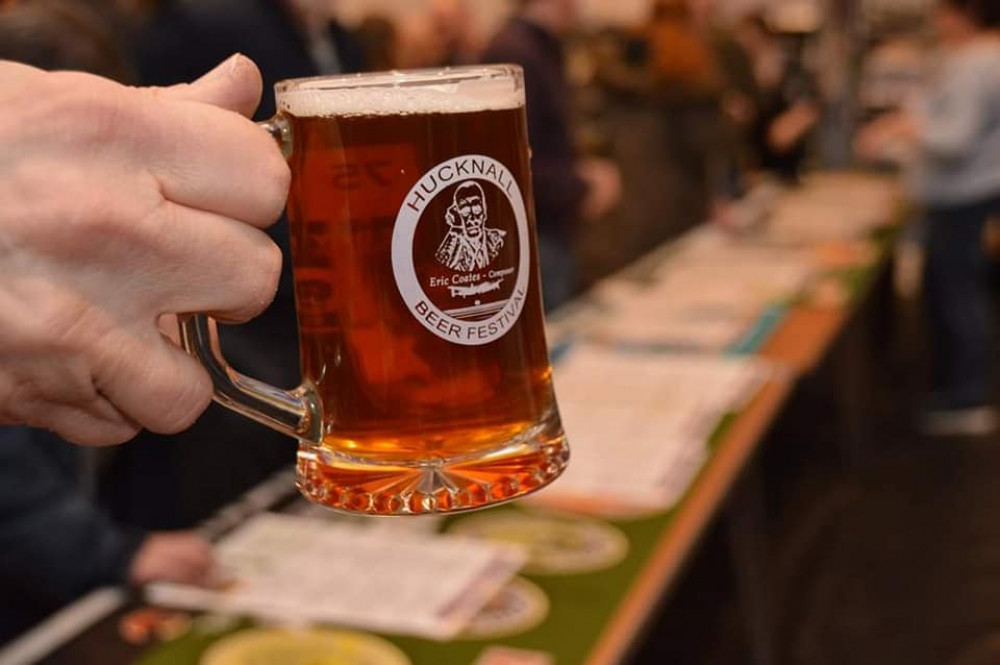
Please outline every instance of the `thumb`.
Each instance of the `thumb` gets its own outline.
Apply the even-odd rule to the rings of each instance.
[[[250,59],[240,54],[236,54],[231,57],[197,80],[189,84],[183,84],[163,89],[160,93],[164,98],[180,101],[194,101],[212,105],[233,111],[251,118],[260,102],[263,84],[259,69]]]

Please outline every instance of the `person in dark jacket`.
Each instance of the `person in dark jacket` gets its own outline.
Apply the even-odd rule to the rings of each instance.
[[[785,48],[780,37],[762,15],[752,15],[743,19],[737,27],[736,33],[743,47],[752,57],[758,85],[755,120],[751,130],[756,161],[756,167],[792,184],[797,183],[808,156],[808,145],[813,132],[821,120],[822,107],[818,85],[804,63],[801,53],[795,53]]]
[[[575,294],[577,269],[573,248],[576,228],[583,217],[598,218],[608,212],[621,193],[617,170],[604,162],[580,162],[571,132],[571,90],[566,77],[563,47],[560,40],[575,24],[577,15],[576,0],[522,0],[514,16],[491,41],[482,58],[486,63],[516,63],[524,68],[537,226],[544,301],[548,310],[568,301]]]
[[[304,0],[163,0],[148,16],[135,41],[136,59],[142,83],[149,85],[171,85],[195,79],[216,63],[235,53],[245,54],[259,66],[264,79],[264,95],[256,117],[263,120],[275,112],[273,85],[283,79],[322,75],[360,72],[366,68],[364,48],[355,35],[332,16],[318,7],[323,4]]]
[[[132,584],[138,586],[157,580],[196,584],[209,581],[214,566],[209,544],[193,533],[151,533],[114,521],[86,491],[87,467],[83,459],[96,453],[69,444],[51,434],[24,428],[0,428],[0,643],[12,638],[63,605],[100,586]]]
[[[993,0],[940,0],[932,16],[942,50],[937,74],[931,79],[923,96],[901,111],[881,116],[859,134],[857,147],[862,156],[875,160],[907,148],[915,157],[909,176],[912,197],[926,208],[926,259],[924,279],[931,358],[931,390],[918,423],[923,433],[932,436],[989,436],[1000,428],[994,371],[995,306],[991,290],[993,263],[983,244],[989,222],[1000,212],[1000,6]]]

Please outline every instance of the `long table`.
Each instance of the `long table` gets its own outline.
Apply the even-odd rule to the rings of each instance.
[[[867,287],[885,266],[891,243],[884,237],[877,254],[862,271],[849,298],[837,306],[819,306],[806,302],[793,306],[756,353],[781,368],[740,413],[731,414],[712,441],[710,458],[682,501],[669,512],[635,519],[609,520],[629,538],[630,555],[614,569],[575,577],[530,577],[548,596],[552,605],[547,618],[539,627],[514,637],[485,641],[464,641],[445,644],[409,638],[387,638],[409,655],[415,665],[444,665],[473,663],[491,644],[551,655],[559,665],[610,665],[626,662],[658,604],[669,594],[709,526],[716,519],[801,379],[821,362],[871,289]],[[144,665],[197,663],[202,644],[192,640],[153,648],[128,645],[118,636],[118,624],[124,614],[144,605],[139,597],[120,590],[102,590],[71,606],[0,653],[0,665],[41,662],[51,665],[137,662]],[[248,499],[231,506],[208,529],[213,532],[223,531],[257,512],[287,503],[291,480],[287,474],[270,481],[268,491],[257,488]],[[763,646],[756,660],[768,662]]]

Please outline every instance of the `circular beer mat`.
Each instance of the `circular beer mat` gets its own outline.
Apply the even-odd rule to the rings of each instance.
[[[515,578],[473,618],[461,635],[462,639],[481,641],[510,637],[530,631],[540,625],[548,616],[550,605],[548,597],[543,590],[536,585],[522,578]]]
[[[628,553],[629,543],[624,533],[608,523],[574,516],[532,514],[510,511],[484,514],[460,520],[449,529],[452,534],[527,547],[529,560],[524,569],[524,573],[540,575],[568,575],[595,572],[613,567],[622,561]]]
[[[409,658],[397,648],[385,640],[364,634],[342,631],[313,630],[295,631],[268,629],[253,629],[240,632],[216,643],[205,652],[200,661],[200,665],[411,665]]]

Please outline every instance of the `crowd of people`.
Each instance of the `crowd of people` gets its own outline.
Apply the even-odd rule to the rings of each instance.
[[[588,86],[604,96],[692,112],[699,120],[679,131],[689,148],[677,157],[710,209],[740,195],[753,172],[794,184],[810,159],[809,142],[824,116],[823,93],[807,63],[805,35],[778,33],[762,15],[750,15],[723,30],[708,0],[652,0],[645,25],[581,36],[575,0],[518,0],[496,35],[480,35],[463,1],[438,2],[406,23],[375,14],[350,27],[338,20],[335,3],[305,0],[0,0],[0,197],[0,248],[27,247],[20,260],[0,259],[0,420],[36,426],[0,429],[0,640],[10,637],[64,603],[99,585],[167,580],[206,584],[212,577],[211,549],[192,527],[294,457],[295,443],[218,407],[207,408],[211,390],[200,368],[162,337],[155,320],[164,312],[208,311],[227,321],[246,321],[276,292],[272,306],[248,324],[223,330],[231,364],[277,386],[297,385],[298,349],[291,275],[285,228],[278,218],[289,176],[268,138],[248,121],[273,116],[272,84],[287,78],[393,69],[507,62],[524,67],[544,299],[549,309],[565,304],[584,287],[576,246],[582,227],[607,222],[623,199],[645,200],[621,174],[627,165],[581,139],[579,91]],[[977,240],[1000,192],[997,114],[1000,84],[990,87],[1000,55],[991,35],[998,19],[987,1],[946,0],[940,24],[951,50],[950,75],[919,114],[882,119],[860,138],[863,153],[878,153],[887,141],[910,140],[929,155],[920,186],[928,205],[932,312],[942,360],[937,376],[944,408],[988,405],[989,306]],[[582,50],[591,65],[583,78],[571,78],[571,49]],[[141,429],[131,445],[111,450],[83,450],[64,442],[111,443],[130,439]],[[174,241],[157,233],[171,223]],[[71,70],[86,74],[47,74],[42,71]]]

